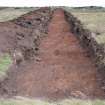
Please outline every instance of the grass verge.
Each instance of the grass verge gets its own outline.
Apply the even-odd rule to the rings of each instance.
[[[3,100],[5,99],[0,100],[0,105],[105,105],[105,101],[103,100],[87,100],[73,99],[68,99],[57,102],[51,102],[35,99],[31,99],[24,98],[20,99],[11,99]]]
[[[11,58],[9,54],[5,54],[1,56],[0,59],[0,77],[3,76],[7,75],[6,74],[6,72],[8,68],[12,62]]]

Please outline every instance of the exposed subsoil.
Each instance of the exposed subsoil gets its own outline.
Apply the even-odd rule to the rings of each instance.
[[[66,20],[64,15],[64,11],[62,9],[58,9],[54,11],[51,21],[48,17],[51,17],[52,11],[47,12],[50,9],[45,9],[46,12],[43,13],[42,17],[44,16],[48,18],[49,19],[45,19],[39,23],[45,25],[42,29],[46,29],[44,28],[48,26],[48,30],[46,31],[39,31],[43,33],[40,34],[46,33],[43,37],[39,37],[40,39],[39,43],[37,47],[33,40],[35,37],[35,32],[38,27],[40,27],[35,23],[34,25],[35,18],[35,16],[37,17],[41,15],[43,9],[36,12],[32,12],[31,16],[30,14],[29,14],[11,22],[3,23],[1,23],[0,28],[0,45],[2,44],[2,40],[6,40],[7,42],[9,37],[6,36],[11,36],[16,34],[17,31],[21,37],[20,33],[23,35],[27,35],[22,39],[18,41],[13,39],[10,44],[5,44],[5,46],[0,46],[1,47],[11,48],[11,44],[17,43],[14,41],[20,42],[24,42],[21,44],[16,44],[15,48],[19,49],[22,53],[25,56],[22,58],[26,60],[20,61],[24,63],[14,64],[10,69],[8,73],[8,77],[4,79],[6,80],[1,81],[0,88],[0,93],[1,97],[12,96],[20,95],[19,96],[37,97],[53,99],[60,99],[69,97],[84,98],[104,98],[104,91],[101,87],[101,80],[100,75],[95,65],[93,58],[90,57],[86,49],[82,48],[78,40],[75,36],[75,35],[70,32],[70,28],[69,25]],[[5,37],[1,37],[1,32],[4,36],[3,30],[5,30]],[[35,55],[35,59],[27,60],[31,57],[34,58],[34,53]],[[28,25],[27,26],[26,21],[27,19],[28,23]],[[36,55],[35,49],[36,48],[37,52],[37,54]],[[28,54],[25,53],[29,50]],[[30,25],[29,25],[31,21],[32,21],[31,25]],[[39,17],[37,20],[40,21]],[[32,33],[30,30],[33,29]],[[47,23],[47,25],[44,24]],[[10,45],[9,47],[7,46]],[[35,47],[34,49],[33,46]]]

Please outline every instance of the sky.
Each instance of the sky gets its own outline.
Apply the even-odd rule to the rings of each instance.
[[[35,7],[50,6],[68,6],[72,7],[85,6],[101,6],[105,7],[105,0],[0,0],[0,6],[7,6],[12,7],[10,6],[16,7],[14,6],[20,7],[27,6],[28,7],[32,7],[30,6]]]

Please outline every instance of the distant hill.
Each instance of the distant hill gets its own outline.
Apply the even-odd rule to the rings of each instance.
[[[105,8],[104,7],[96,6],[84,6],[82,7],[74,7],[71,9],[80,10],[85,10],[83,11],[88,10],[92,10],[95,11],[93,10],[98,11],[105,11]]]
[[[98,6],[85,6],[81,7],[73,7],[73,9],[105,9],[104,7]]]
[[[0,7],[0,10],[7,8],[8,7]]]

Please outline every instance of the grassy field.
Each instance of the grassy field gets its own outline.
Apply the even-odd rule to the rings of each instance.
[[[90,12],[92,11],[89,12],[89,11],[84,12],[80,11],[77,12],[75,11],[71,13],[80,20],[81,20],[82,24],[83,22],[84,27],[88,29],[92,32],[96,33],[97,36],[96,37],[97,42],[100,44],[105,44],[105,12],[103,11],[97,11],[99,12],[95,11]]]
[[[81,21],[85,28],[88,29],[92,32],[96,33],[96,35],[97,35],[95,39],[96,39],[96,41],[100,44],[105,44],[105,8],[73,8],[65,7],[65,9],[69,12],[70,12]]]
[[[63,100],[58,102],[50,102],[41,100],[33,99],[24,98],[20,99],[6,99],[8,100],[1,99],[0,101],[0,105],[105,105],[105,101],[99,100],[93,100],[95,101],[87,100],[73,99],[68,100],[70,99]]]
[[[2,22],[14,19],[15,18],[17,18],[22,15],[34,10],[38,8],[3,8],[5,9],[1,9],[0,12],[0,22]]]
[[[97,37],[96,35],[96,40],[99,41],[97,42],[101,44],[102,42],[102,44],[105,43],[105,12],[91,12],[93,13],[89,12],[85,13],[80,12],[76,13],[77,12],[72,12],[72,14],[76,17],[78,17],[79,21],[80,19],[84,26],[85,27],[91,31],[92,32],[96,33]]]

